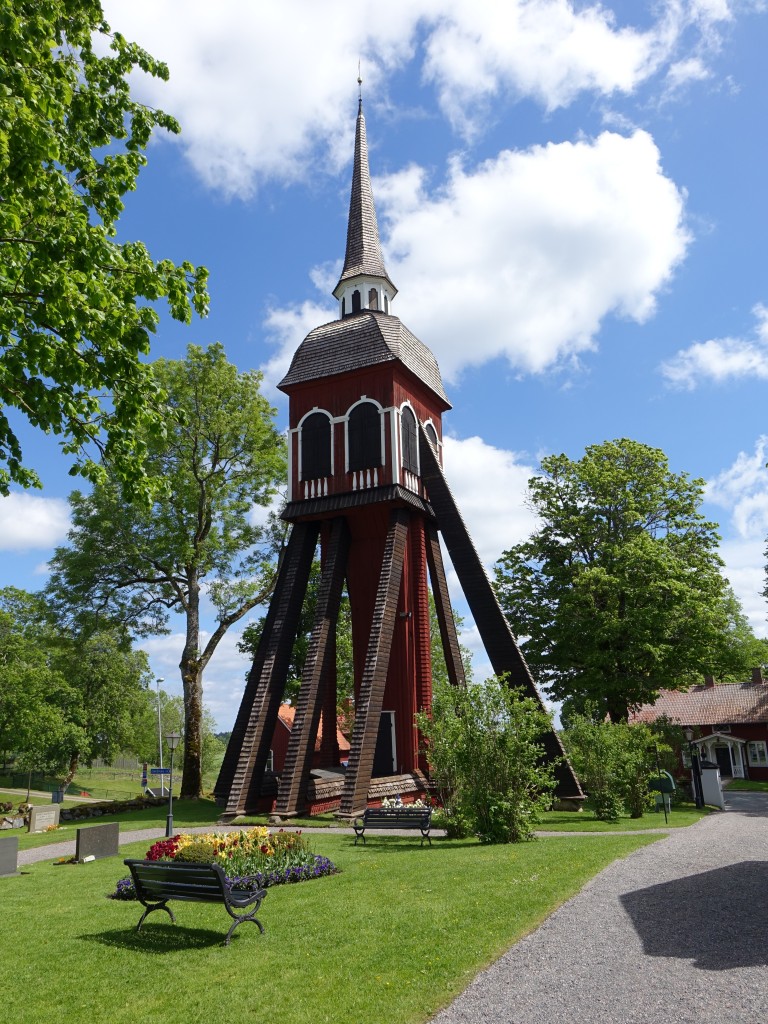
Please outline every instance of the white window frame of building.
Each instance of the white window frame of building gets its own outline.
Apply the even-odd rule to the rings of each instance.
[[[759,740],[757,741],[748,741],[747,746],[747,751],[748,763],[750,767],[768,767],[768,746],[765,741]]]

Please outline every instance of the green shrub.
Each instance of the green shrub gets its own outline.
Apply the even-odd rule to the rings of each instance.
[[[434,688],[431,712],[416,715],[417,725],[425,739],[432,777],[437,785],[450,828],[463,830],[464,822],[483,843],[517,842],[532,838],[540,813],[549,806],[554,786],[554,763],[545,763],[542,737],[551,727],[551,720],[536,700],[524,696],[502,678],[493,677],[482,684],[472,684],[464,688],[442,684]]]
[[[212,843],[202,840],[192,842],[178,850],[173,859],[176,861],[196,863],[213,863],[216,858],[214,848]]]

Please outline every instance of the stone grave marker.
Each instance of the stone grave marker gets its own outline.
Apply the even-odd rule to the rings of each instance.
[[[4,837],[0,842],[0,877],[4,877],[17,874],[18,836]]]
[[[87,858],[99,859],[119,855],[119,822],[113,822],[87,827],[78,828],[76,832],[76,849],[75,860],[81,863]]]
[[[28,832],[37,832],[42,831],[52,825],[59,825],[61,805],[55,804],[56,805],[32,806],[29,817],[28,828]]]

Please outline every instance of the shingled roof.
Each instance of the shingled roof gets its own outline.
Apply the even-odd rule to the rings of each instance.
[[[357,118],[352,185],[350,200],[345,258],[342,273],[333,295],[336,295],[342,282],[359,275],[366,275],[386,278],[395,293],[395,288],[388,276],[382,258],[368,159],[365,121],[360,100]]]
[[[699,726],[708,726],[720,724],[748,724],[768,722],[768,683],[749,683],[717,684],[713,686],[696,686],[685,692],[662,690],[658,699],[654,704],[641,706],[631,717],[630,721],[650,723],[662,716],[666,716],[682,725]]]
[[[399,361],[444,402],[446,408],[451,408],[443,388],[440,372],[434,355],[397,317],[374,310],[365,310],[359,314],[325,324],[312,330],[306,337],[295,353],[288,372],[277,387],[286,392],[290,386],[388,362]]]

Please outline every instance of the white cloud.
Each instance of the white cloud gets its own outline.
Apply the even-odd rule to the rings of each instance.
[[[205,671],[203,681],[204,705],[212,711],[220,731],[232,728],[244,691],[246,674],[250,667],[249,659],[237,650],[236,645],[242,631],[230,629],[219,644]],[[141,642],[140,646],[148,653],[154,678],[163,678],[162,689],[171,694],[181,694],[182,688],[178,665],[184,644],[184,633],[176,632],[164,636],[152,637]],[[201,645],[205,645],[211,633],[201,629]]]
[[[275,307],[270,309],[264,323],[268,343],[272,345],[274,353],[268,361],[260,367],[266,384],[273,399],[282,393],[276,391],[276,385],[285,375],[295,352],[306,335],[314,328],[338,317],[338,307],[307,301],[296,307],[281,308]]]
[[[720,552],[726,564],[725,573],[758,635],[766,634],[766,603],[761,593],[765,585],[765,539],[768,534],[768,436],[762,436],[756,441],[753,453],[740,452],[732,464],[707,483],[706,500],[726,510],[728,519],[725,525],[726,538],[721,545]]]
[[[529,479],[535,475],[535,468],[522,461],[517,453],[494,447],[478,436],[462,439],[446,436],[444,440],[444,470],[446,478],[483,564],[490,570],[504,550],[528,537],[535,527],[535,516],[525,504]]]
[[[596,139],[541,146],[523,152],[505,151],[470,172],[454,161],[446,184],[430,194],[425,169],[415,166],[373,182],[384,235],[388,271],[400,290],[394,312],[432,348],[446,381],[456,380],[463,368],[504,356],[513,369],[539,373],[593,349],[602,320],[612,313],[642,322],[654,313],[657,293],[667,284],[691,240],[683,221],[684,196],[661,169],[658,150],[648,133],[637,130],[629,137],[606,131]],[[264,324],[278,351],[262,369],[272,385],[283,375],[298,344],[311,328],[339,314],[327,306],[305,301],[301,306],[271,309]]]
[[[718,384],[747,377],[768,380],[768,307],[758,303],[753,309],[756,321],[751,338],[728,337],[697,342],[685,349],[680,350],[674,357],[661,365],[660,370],[669,385],[678,389],[694,390],[701,382],[708,381]]]
[[[642,321],[654,313],[656,297],[685,253],[690,238],[683,223],[684,196],[663,173],[656,146],[648,133],[637,131],[628,137],[606,131],[594,140],[552,144],[522,152],[504,151],[472,172],[455,163],[445,186],[433,194],[428,193],[425,172],[415,167],[376,182],[374,186],[385,227],[388,270],[401,291],[394,311],[433,349],[446,379],[455,379],[462,368],[504,355],[514,368],[536,373],[592,348],[602,320],[612,313]]]
[[[452,3],[446,18],[435,25],[426,45],[425,77],[436,84],[441,104],[449,119],[465,133],[475,128],[478,107],[505,90],[537,99],[548,111],[570,104],[583,90],[608,95],[618,91],[628,93],[655,71],[675,43],[680,28],[663,16],[648,33],[626,28],[617,29],[612,11],[597,4],[577,11],[569,0],[535,0],[527,3],[484,4]]]
[[[0,497],[0,550],[13,551],[27,551],[37,549],[48,549],[65,540],[69,527],[69,506],[66,500],[55,498],[46,498],[26,493],[13,492],[6,497]]]
[[[503,94],[532,97],[549,110],[564,106],[586,91],[601,96],[631,92],[674,60],[681,70],[690,57],[702,61],[716,27],[731,16],[725,0],[665,0],[647,29],[620,26],[606,5],[576,6],[569,0],[501,0],[479,4],[472,0],[419,0],[387,5],[361,0],[352,8],[341,0],[281,0],[280,4],[230,0],[222,5],[204,0],[105,0],[105,12],[113,26],[168,63],[171,76],[168,84],[139,75],[135,85],[140,98],[177,116],[184,128],[180,145],[204,184],[227,195],[248,196],[265,179],[293,180],[324,166],[335,170],[351,157],[351,108],[357,59],[361,57],[367,97],[386,101],[388,78],[411,61],[424,59],[423,76],[434,85],[442,111],[466,135],[481,128],[489,101]]]

